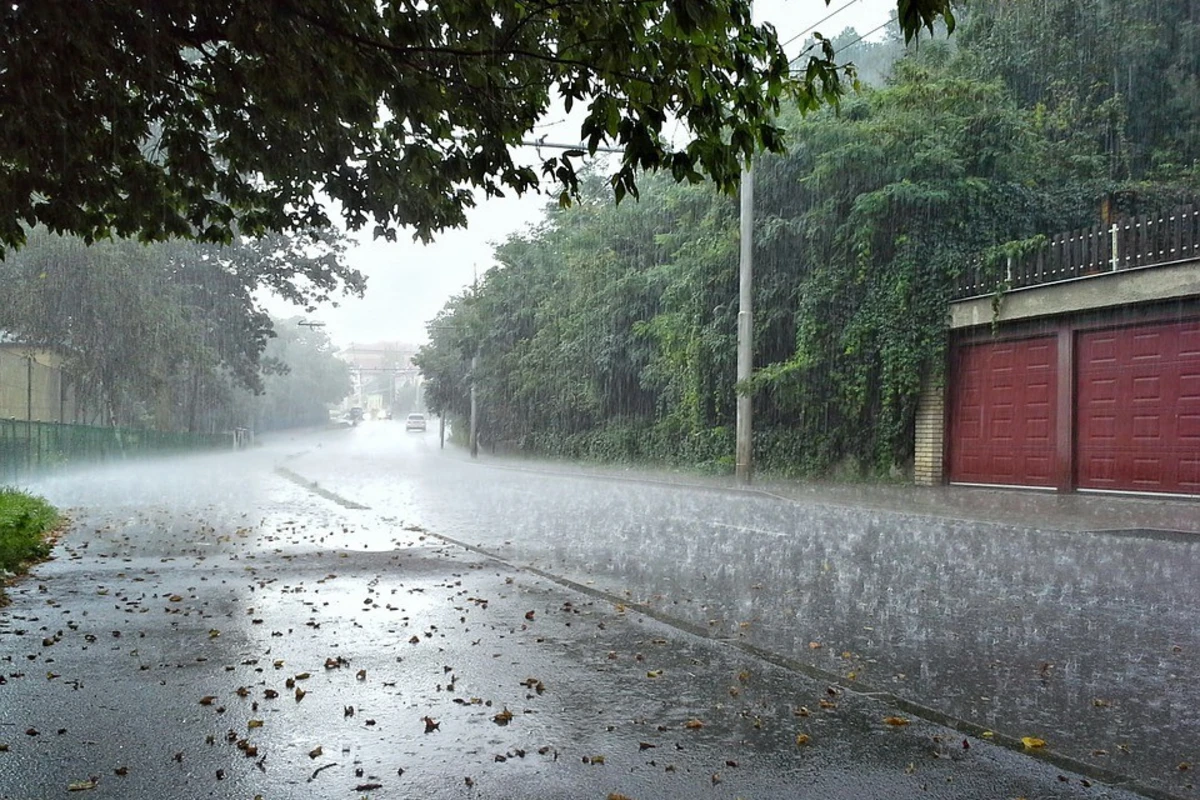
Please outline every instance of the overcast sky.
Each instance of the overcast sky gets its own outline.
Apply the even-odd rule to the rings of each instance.
[[[439,311],[448,298],[470,284],[476,271],[481,275],[494,265],[492,244],[502,242],[508,235],[528,229],[539,221],[547,198],[532,195],[485,201],[468,213],[469,228],[441,234],[432,245],[413,244],[402,231],[399,242],[373,241],[368,230],[355,236],[359,244],[349,252],[348,262],[368,276],[367,291],[363,299],[343,299],[337,308],[323,307],[307,319],[326,323],[326,330],[337,344],[344,346],[352,342],[399,341],[417,344],[426,341],[425,323]],[[774,23],[782,42],[799,35],[787,48],[789,55],[797,55],[804,37],[825,15],[834,15],[815,29],[831,38],[849,26],[864,34],[886,22],[897,0],[833,0],[828,6],[821,0],[756,0],[755,18]],[[578,141],[578,127],[559,123],[553,114],[538,133],[545,133],[549,141]],[[268,302],[269,310],[278,316],[294,316],[298,310],[283,303]],[[885,35],[881,30],[867,38],[874,40]]]

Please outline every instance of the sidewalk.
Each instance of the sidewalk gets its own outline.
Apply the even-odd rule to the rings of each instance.
[[[846,483],[756,478],[749,487],[740,485],[730,476],[709,476],[685,471],[621,465],[581,465],[563,461],[503,457],[481,453],[477,463],[484,466],[676,485],[719,490],[762,493],[802,503],[826,504],[886,510],[898,513],[958,520],[988,522],[1042,530],[1087,531],[1179,532],[1200,535],[1200,500],[1111,493],[1076,492],[1067,494],[1029,489],[1006,489],[953,485],[930,487],[883,483]]]

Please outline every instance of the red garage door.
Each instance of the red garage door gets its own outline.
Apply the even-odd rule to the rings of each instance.
[[[1082,333],[1078,337],[1077,360],[1076,441],[1077,485],[1081,488],[1200,494],[1200,320]]]
[[[1053,336],[1013,341],[987,343],[957,348],[953,365],[950,416],[950,480],[955,482],[1031,486],[1052,486],[1055,442],[1056,340]]]

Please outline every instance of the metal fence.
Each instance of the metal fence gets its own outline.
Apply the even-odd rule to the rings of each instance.
[[[1200,209],[1188,205],[1165,214],[1142,215],[1119,220],[1108,226],[1099,225],[1054,235],[1041,246],[1023,254],[988,265],[981,258],[969,266],[953,291],[954,300],[989,295],[1001,289],[1006,290],[1155,265],[1160,265],[1200,258]]]
[[[12,481],[67,464],[119,460],[130,456],[157,453],[173,453],[203,450],[230,449],[244,444],[236,433],[218,434],[197,434],[136,430],[0,418],[0,483]]]

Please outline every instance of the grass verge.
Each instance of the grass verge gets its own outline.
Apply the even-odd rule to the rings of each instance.
[[[52,549],[48,536],[60,524],[61,518],[57,510],[43,499],[10,488],[0,487],[0,572],[21,573],[30,563],[46,558]],[[0,584],[0,603],[3,603],[3,588]]]

